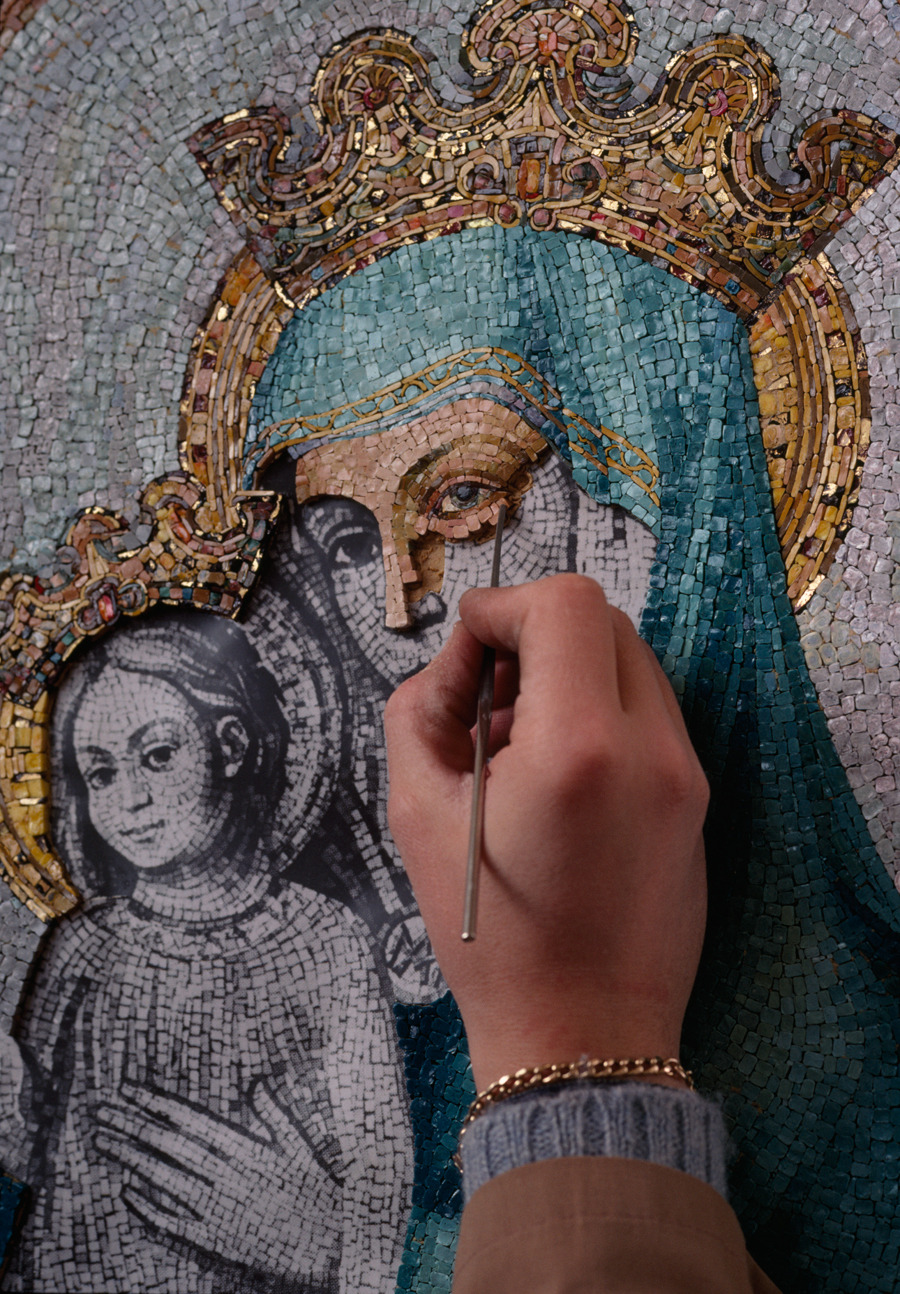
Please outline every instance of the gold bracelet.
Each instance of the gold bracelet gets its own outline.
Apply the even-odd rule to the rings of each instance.
[[[694,1091],[693,1076],[676,1058],[645,1057],[627,1059],[587,1060],[521,1069],[510,1075],[503,1076],[477,1096],[470,1106],[461,1128],[459,1147],[455,1160],[459,1168],[462,1140],[467,1128],[490,1105],[527,1092],[574,1081],[601,1081],[614,1079],[662,1075],[682,1081],[689,1090]]]

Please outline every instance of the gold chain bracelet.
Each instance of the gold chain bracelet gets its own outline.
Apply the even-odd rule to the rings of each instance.
[[[503,1100],[532,1091],[575,1081],[599,1081],[646,1076],[664,1076],[682,1081],[689,1090],[694,1091],[693,1076],[676,1058],[645,1057],[626,1059],[584,1059],[574,1062],[519,1069],[515,1073],[503,1076],[477,1096],[470,1106],[460,1131],[460,1149],[455,1157],[457,1165],[461,1167],[460,1154],[463,1138],[468,1127],[487,1107]]]

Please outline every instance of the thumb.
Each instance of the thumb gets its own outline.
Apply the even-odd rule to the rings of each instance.
[[[457,624],[444,648],[426,668],[400,685],[388,701],[384,717],[391,795],[403,798],[415,787],[417,798],[427,803],[430,796],[447,795],[461,776],[472,771],[473,759],[471,729],[476,717],[478,681],[483,651],[482,644],[461,624]]]

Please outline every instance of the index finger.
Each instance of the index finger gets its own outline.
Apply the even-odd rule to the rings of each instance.
[[[127,1082],[122,1085],[123,1102],[108,1100],[97,1106],[97,1118],[120,1131],[128,1131],[128,1120],[132,1121],[131,1126],[143,1128],[145,1134],[153,1128],[171,1132],[178,1137],[198,1142],[218,1154],[222,1146],[237,1135],[261,1141],[246,1129],[238,1128],[226,1119],[175,1096],[139,1087]]]
[[[596,704],[618,713],[622,710],[617,669],[617,646],[611,609],[599,584],[585,576],[564,573],[525,585],[468,591],[460,602],[460,616],[465,626],[484,644],[519,654],[521,696],[540,700],[551,720]]]

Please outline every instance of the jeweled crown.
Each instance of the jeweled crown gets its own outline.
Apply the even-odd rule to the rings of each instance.
[[[300,160],[286,119],[277,109],[237,111],[202,129],[189,144],[259,264],[298,305],[315,289],[403,241],[482,221],[594,233],[714,293],[746,318],[756,315],[801,262],[812,260],[897,157],[897,137],[871,118],[842,108],[807,126],[796,150],[797,183],[783,184],[772,179],[762,160],[762,131],[779,103],[779,81],[771,59],[755,43],[739,35],[716,36],[673,57],[647,102],[632,105],[621,74],[635,54],[636,38],[632,14],[615,3],[549,5],[526,0],[501,0],[477,14],[462,47],[472,82],[464,105],[451,105],[437,96],[426,59],[410,38],[392,31],[367,33],[336,47],[315,80],[312,103],[321,135],[316,146]]]

